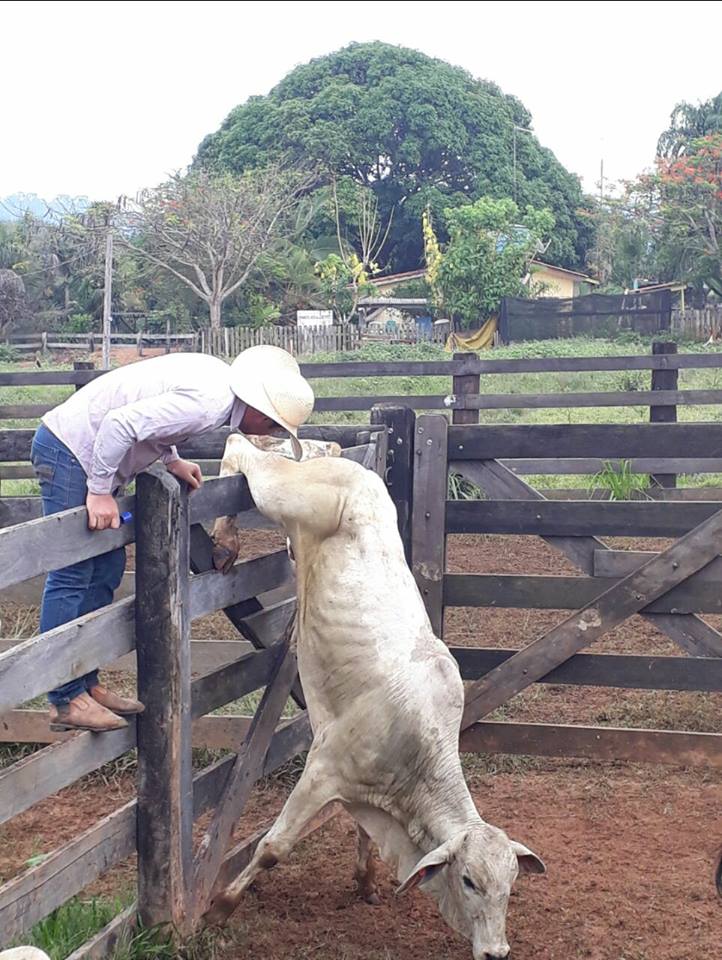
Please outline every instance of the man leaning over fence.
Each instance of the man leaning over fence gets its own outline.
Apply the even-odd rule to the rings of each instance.
[[[43,417],[32,444],[32,463],[40,484],[44,516],[82,505],[87,507],[89,529],[97,531],[121,526],[116,498],[139,472],[160,459],[171,473],[195,490],[203,483],[199,465],[180,458],[175,445],[224,425],[248,434],[267,435],[285,431],[291,436],[297,458],[301,456],[296,432],[313,410],[314,394],[292,355],[275,346],[256,346],[242,352],[230,366],[218,358],[200,354],[172,354],[149,359],[113,370],[95,379]],[[49,573],[41,606],[40,630],[44,632],[111,603],[126,566],[124,547]],[[97,670],[73,679],[49,693],[51,730],[111,731],[128,725],[124,717],[144,711],[141,702],[116,694],[100,683]]]

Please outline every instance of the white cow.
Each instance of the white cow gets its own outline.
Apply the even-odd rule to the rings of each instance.
[[[376,899],[369,837],[400,880],[399,894],[420,884],[436,900],[447,923],[471,941],[475,960],[508,957],[505,921],[511,886],[520,871],[544,873],[544,865],[534,853],[480,818],[465,782],[457,749],[464,695],[459,669],[443,642],[435,637],[414,580],[404,558],[394,508],[380,477],[355,463],[337,458],[296,463],[259,450],[241,437],[233,438],[227,449],[224,469],[244,473],[260,512],[286,528],[297,567],[297,641],[298,664],[314,738],[303,773],[273,827],[259,845],[249,865],[212,903],[208,922],[224,922],[261,869],[269,869],[289,854],[307,822],[330,802],[339,801],[361,826],[357,875],[365,898]],[[213,534],[223,549],[223,524]]]
[[[1,951],[0,952],[0,960],[50,960],[50,957],[43,951],[35,947],[29,946],[23,946]]]

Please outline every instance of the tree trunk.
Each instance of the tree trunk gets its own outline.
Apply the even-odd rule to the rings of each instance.
[[[222,301],[220,299],[209,301],[210,323],[212,330],[220,330],[221,326],[221,317]]]

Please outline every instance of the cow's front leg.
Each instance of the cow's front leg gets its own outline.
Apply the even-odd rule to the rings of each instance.
[[[309,821],[327,804],[338,798],[338,793],[332,776],[327,773],[324,764],[316,758],[312,747],[302,776],[286,802],[277,820],[260,842],[249,864],[234,881],[225,888],[214,893],[209,909],[203,917],[207,925],[222,925],[235,910],[243,894],[261,871],[270,869],[289,855]]]
[[[358,823],[358,843],[355,876],[359,894],[366,902],[372,905],[379,905],[381,901],[377,891],[376,878],[377,863],[372,840],[362,826]]]

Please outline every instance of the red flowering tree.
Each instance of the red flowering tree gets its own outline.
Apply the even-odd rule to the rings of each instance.
[[[675,160],[659,160],[657,172],[642,185],[643,189],[656,188],[657,201],[655,205],[660,259],[676,270],[678,278],[705,283],[716,293],[722,297],[722,134],[718,133],[692,141],[687,154]]]

